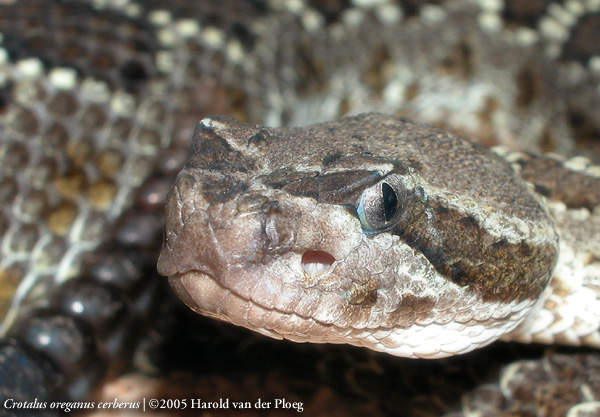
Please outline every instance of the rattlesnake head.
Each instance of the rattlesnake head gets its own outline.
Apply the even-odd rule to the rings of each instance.
[[[194,310],[275,337],[304,342],[349,343],[408,357],[440,357],[464,352],[489,343],[515,327],[533,307],[549,281],[558,253],[558,237],[544,203],[504,160],[471,141],[426,125],[387,115],[371,113],[301,128],[275,129],[248,125],[223,117],[206,118],[197,126],[190,160],[180,174],[167,203],[166,240],[158,264],[160,273],[168,275],[178,295]]]

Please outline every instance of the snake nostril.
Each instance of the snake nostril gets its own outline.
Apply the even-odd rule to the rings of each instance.
[[[323,251],[313,251],[309,250],[304,253],[301,260],[304,271],[309,274],[313,274],[320,273],[324,271],[328,268],[334,263],[336,259],[332,255],[327,252]]]

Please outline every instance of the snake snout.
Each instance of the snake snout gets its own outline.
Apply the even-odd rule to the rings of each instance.
[[[311,275],[321,273],[328,269],[336,260],[330,253],[324,251],[316,250],[309,250],[304,253],[302,257],[301,264],[303,269],[306,273]]]

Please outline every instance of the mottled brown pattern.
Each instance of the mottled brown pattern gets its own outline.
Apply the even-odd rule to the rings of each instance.
[[[564,167],[564,161],[527,155],[517,162],[521,166],[520,173],[525,179],[535,185],[537,191],[548,198],[564,202],[569,208],[586,208],[592,210],[600,204],[600,178],[584,171],[578,172]],[[583,188],[587,192],[580,192]]]
[[[184,159],[196,123],[208,114],[228,114],[240,120],[267,125],[302,125],[374,109],[427,121],[491,144],[538,153],[541,149],[571,156],[581,152],[598,162],[597,146],[600,131],[596,42],[598,11],[591,10],[592,1],[505,1],[503,2],[421,1],[422,0],[380,2],[316,0],[307,3],[253,1],[253,0],[158,1],[6,0],[0,4],[0,303],[7,305],[12,301],[18,316],[49,303],[48,293],[62,293],[66,269],[77,281],[87,270],[91,258],[127,274],[106,275],[119,288],[136,281],[138,295],[144,286],[159,281],[152,273],[160,226],[156,213],[169,182],[152,179],[137,191],[158,158],[154,175],[172,176]],[[497,385],[480,401],[468,392],[474,384],[493,380],[495,359],[505,364],[527,355],[535,357],[543,369],[542,352],[535,349],[525,354],[511,345],[441,362],[404,362],[384,355],[374,357],[363,351],[253,342],[248,334],[228,339],[231,329],[214,332],[198,325],[196,319],[179,314],[177,325],[159,326],[151,335],[171,341],[166,354],[150,360],[164,372],[195,369],[202,394],[246,391],[250,397],[284,394],[276,386],[290,382],[285,394],[306,402],[311,415],[404,415],[437,416],[461,409],[465,416],[493,404],[495,411],[520,415],[561,413],[582,399],[572,386],[586,387],[586,399],[599,399],[594,381],[596,351],[590,353],[590,359],[583,362],[573,351],[564,352],[570,359],[560,362],[574,377],[553,371],[528,373],[523,386],[540,388],[533,396],[537,402],[505,398]],[[550,166],[552,175],[531,176],[542,180],[538,189],[572,203],[565,211],[559,203],[551,208],[558,221],[564,246],[560,256],[576,251],[571,262],[591,281],[597,264],[599,221],[592,211],[595,199],[583,191],[578,180],[593,188],[597,174],[570,165]],[[293,178],[287,189],[314,198],[320,187],[311,173],[295,176],[281,171],[269,178],[274,188]],[[49,80],[56,69],[74,69],[76,82],[69,88]],[[136,330],[170,317],[161,300]],[[437,302],[468,321],[473,314],[455,305],[457,293]],[[433,298],[423,293],[413,304],[430,318]],[[261,391],[265,375],[275,367],[287,368]],[[127,352],[110,357],[111,369],[123,369]],[[335,201],[335,174],[321,184]],[[401,322],[411,323],[415,310],[394,312]],[[595,340],[586,333],[564,336],[564,341]],[[136,241],[135,250],[110,242],[116,236],[122,241]],[[84,81],[106,82],[106,91],[96,90]],[[194,378],[182,378],[178,384],[180,396]],[[31,375],[31,369],[7,368],[13,375]],[[35,285],[11,299],[22,283]],[[38,58],[39,70],[32,70],[26,59]],[[33,385],[43,392],[58,383]],[[83,370],[73,370],[73,377],[85,379]],[[580,276],[564,274],[574,286]],[[351,182],[360,189],[361,172]],[[143,286],[131,276],[146,277]],[[341,155],[327,156],[334,165]],[[137,386],[152,380],[147,374]],[[72,381],[58,377],[67,387]],[[266,142],[259,134],[256,145]]]

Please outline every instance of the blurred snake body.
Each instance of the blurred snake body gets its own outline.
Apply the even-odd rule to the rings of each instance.
[[[166,237],[157,267],[192,310],[277,337],[296,341],[350,343],[402,356],[436,358],[469,351],[498,339],[591,346],[600,346],[600,178],[598,144],[600,133],[600,4],[592,0],[557,2],[475,1],[286,1],[110,2],[22,0],[0,2],[0,294],[3,316],[0,362],[37,349],[38,334],[50,325],[85,335],[43,351],[67,381],[80,381],[81,368],[97,379],[94,355],[113,358],[130,343],[118,338],[142,322],[150,324],[158,289],[146,277],[154,269],[164,220]],[[93,307],[81,329],[66,319],[78,315],[72,300],[84,296]],[[191,141],[191,156],[173,186],[163,220],[164,196],[187,157]],[[69,396],[81,398],[85,384],[69,383]]]

